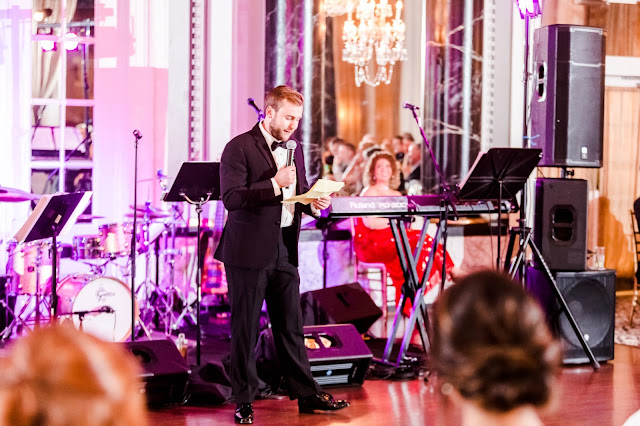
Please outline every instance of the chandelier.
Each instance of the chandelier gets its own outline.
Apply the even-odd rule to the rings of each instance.
[[[406,60],[407,54],[404,46],[405,36],[405,25],[401,18],[402,7],[402,0],[396,2],[395,19],[390,19],[393,15],[392,7],[387,0],[360,0],[353,10],[348,2],[348,18],[344,25],[342,38],[344,42],[344,46],[342,54],[344,61],[355,65],[355,78],[356,86],[360,87],[363,82],[374,87],[383,82],[388,85],[391,79],[395,62]],[[376,68],[375,76],[371,77],[370,68]],[[352,17],[354,11],[357,22]]]
[[[324,10],[326,15],[330,17],[335,17],[343,15],[352,9],[351,0],[324,0]]]

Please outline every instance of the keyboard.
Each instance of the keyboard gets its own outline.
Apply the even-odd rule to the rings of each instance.
[[[332,197],[329,218],[343,218],[356,216],[398,217],[414,216],[439,217],[442,208],[442,197],[438,195],[418,195],[414,196],[390,196]],[[456,209],[459,216],[466,216],[498,212],[495,202],[489,201],[456,203]],[[503,200],[502,213],[509,213],[515,211],[514,206],[509,202]]]

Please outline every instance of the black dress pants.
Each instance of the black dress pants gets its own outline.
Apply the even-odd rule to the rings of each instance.
[[[253,403],[258,386],[258,378],[255,359],[255,347],[257,342],[260,311],[264,300],[266,301],[273,332],[274,340],[284,375],[288,381],[290,398],[294,399],[314,395],[320,391],[312,376],[303,337],[303,327],[299,291],[299,277],[297,268],[288,261],[288,253],[283,241],[281,232],[277,251],[268,265],[260,269],[247,269],[225,264],[231,308],[231,378],[233,395],[237,403]]]

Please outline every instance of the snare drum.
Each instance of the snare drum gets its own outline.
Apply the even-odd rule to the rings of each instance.
[[[78,235],[73,238],[73,250],[72,257],[74,260],[89,259],[98,259],[104,257],[104,250],[101,244],[101,237],[98,235]]]
[[[121,281],[114,278],[79,274],[66,277],[60,284],[58,289],[59,303],[59,315],[68,315],[73,317],[73,322],[76,327],[105,341],[125,341],[131,334],[131,292],[128,286]],[[135,317],[136,321],[140,318],[137,303],[135,309]]]
[[[7,288],[10,294],[49,294],[51,289],[52,263],[50,252],[50,243],[41,241],[21,244],[12,243],[9,247],[9,254],[7,266],[7,274],[9,277],[9,284]]]
[[[132,223],[126,222],[118,223],[106,224],[99,226],[100,239],[100,243],[102,247],[104,257],[111,257],[128,256],[130,253],[132,230],[133,226]]]
[[[99,234],[100,242],[103,252],[102,257],[111,258],[130,255],[131,240],[133,224],[129,222],[106,224],[99,226]],[[136,250],[138,254],[146,252],[147,246],[143,244],[144,236],[144,222],[137,223],[138,231],[136,234]]]

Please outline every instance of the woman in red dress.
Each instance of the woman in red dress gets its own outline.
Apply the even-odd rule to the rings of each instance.
[[[377,217],[356,218],[354,243],[356,255],[361,262],[380,262],[384,264],[396,290],[396,307],[399,302],[404,278],[395,243],[388,219]],[[394,156],[386,151],[381,151],[371,156],[365,168],[363,179],[365,187],[360,196],[399,196],[402,194],[397,190],[400,181],[399,176],[400,172],[398,164]],[[437,250],[427,284],[427,290],[435,285],[439,285],[443,258],[441,244]],[[421,278],[426,267],[427,257],[431,250],[433,239],[427,235],[424,242],[417,267],[418,277]],[[414,229],[407,229],[407,234],[412,250],[415,250],[421,232]],[[454,265],[447,253],[446,270],[448,277]],[[404,309],[405,315],[409,313],[410,304],[406,304]]]

